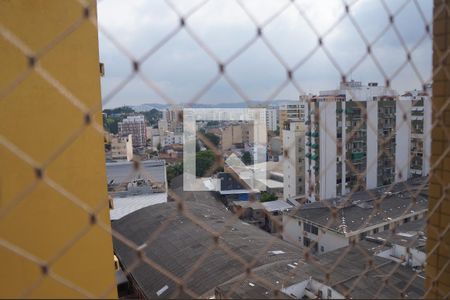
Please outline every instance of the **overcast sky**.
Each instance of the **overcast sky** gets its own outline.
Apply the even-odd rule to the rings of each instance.
[[[217,64],[193,39],[183,28],[163,46],[146,60],[140,70],[171,99],[179,103],[190,101],[218,72]],[[139,59],[161,40],[179,26],[179,18],[172,8],[164,0],[103,0],[98,3],[98,19],[100,25],[135,58]],[[264,35],[290,68],[302,60],[318,43],[318,37],[301,15],[296,7],[303,11],[318,33],[323,35],[345,11],[342,0],[304,0],[290,6],[262,30]],[[211,0],[186,19],[187,25],[220,61],[225,61],[256,35],[256,27],[236,0]],[[255,100],[266,100],[286,80],[286,70],[263,42],[259,40],[226,66],[226,72],[249,98]],[[429,80],[431,73],[431,41],[429,35],[417,46],[425,33],[425,24],[416,6],[419,5],[427,22],[432,19],[432,0],[411,1],[393,0],[384,0],[391,11],[404,7],[394,20],[408,50],[416,47],[411,57],[423,80]],[[323,39],[323,43],[343,71],[347,72],[366,53],[367,47],[348,17],[346,18]],[[341,75],[321,48],[294,72],[294,79],[305,93],[315,93],[322,90],[337,88]],[[103,98],[132,72],[131,60],[100,32],[100,58],[105,65],[106,75],[102,79]],[[359,0],[350,6],[350,13],[358,24],[367,40],[371,42],[381,33],[390,20],[380,0]],[[372,47],[372,51],[386,73],[391,76],[406,59],[405,50],[392,27]],[[165,103],[164,99],[147,86],[140,78],[135,78],[119,93],[104,106],[109,107],[147,103]],[[274,13],[286,5],[290,0],[242,0],[241,4],[245,6],[259,24],[266,22]],[[198,100],[202,103],[242,102],[241,96],[222,78],[216,83]],[[367,58],[352,72],[351,78],[365,82],[372,81],[384,82],[384,77],[371,58]],[[392,81],[392,86],[401,92],[421,87],[421,82],[411,66],[407,65]],[[185,14],[202,1],[180,0],[171,2],[181,14]],[[298,99],[299,92],[291,83],[276,95],[275,99]]]

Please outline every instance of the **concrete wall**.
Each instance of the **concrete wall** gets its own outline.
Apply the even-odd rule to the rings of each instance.
[[[409,172],[410,160],[410,156],[411,126],[410,127],[411,121],[410,117],[411,105],[411,101],[396,101],[396,131],[395,166],[395,182],[399,182],[404,181],[407,179]]]
[[[378,101],[368,101],[367,104],[367,162],[366,183],[367,189],[372,189],[377,187],[378,148]]]
[[[320,163],[320,198],[323,199],[331,198],[336,196],[336,158],[337,154],[336,139],[336,102],[321,102],[319,110],[320,116],[320,141],[319,145],[320,149],[320,157],[319,155]]]
[[[349,239],[343,235],[338,234],[328,230],[323,231],[319,228],[318,236],[308,232],[307,231],[306,236],[312,241],[318,241],[318,254],[324,253],[348,246],[349,244]],[[303,239],[305,235],[303,228],[303,223],[300,227],[299,222],[300,220],[283,214],[282,220],[283,226],[283,239],[289,242],[297,245],[303,248]],[[325,251],[321,252],[321,247],[323,247]]]

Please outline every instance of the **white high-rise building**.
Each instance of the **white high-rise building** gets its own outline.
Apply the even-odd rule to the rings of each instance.
[[[409,140],[410,119],[408,114],[401,113],[410,111],[410,104],[406,101],[398,101],[398,94],[393,90],[371,82],[366,87],[359,82],[343,82],[338,90],[323,91],[306,103],[307,116],[306,149],[306,195],[309,201],[314,201],[344,195],[352,191],[360,191],[405,180],[408,176],[409,162],[409,156],[404,154],[409,150]]]
[[[427,85],[425,92],[416,90],[407,92],[400,97],[400,100],[408,102],[408,106],[410,109],[408,112],[410,123],[409,125],[410,129],[409,136],[410,134],[408,177],[425,176],[429,175],[430,167],[431,145],[431,132],[432,128],[431,119],[432,112],[431,97],[431,85]],[[403,155],[406,155],[406,150],[401,148]]]
[[[285,128],[283,131],[283,148],[285,154],[283,160],[284,185],[283,194],[283,198],[286,200],[297,196],[305,194],[305,134],[306,128],[304,122],[291,120],[285,124]]]
[[[277,108],[267,108],[266,111],[266,122],[267,130],[274,131],[276,131],[278,127],[278,114],[279,112]]]

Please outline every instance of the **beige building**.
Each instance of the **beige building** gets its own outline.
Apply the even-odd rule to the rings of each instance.
[[[253,124],[249,123],[241,123],[237,124],[233,124],[224,128],[220,129],[221,143],[222,150],[229,150],[233,145],[240,146],[244,147],[244,144],[250,144],[254,143],[254,128]]]
[[[221,138],[221,147],[222,151],[225,151],[230,150],[231,146],[233,145],[233,141],[232,136],[233,138],[233,133],[232,126],[228,126],[228,127],[222,129],[221,132],[220,136]]]
[[[130,161],[133,159],[133,155],[132,136],[130,133],[128,136],[120,137],[121,136],[116,136],[111,138],[111,146],[112,156],[111,156],[113,160],[125,160]]]
[[[279,107],[279,119],[280,137],[283,138],[283,129],[285,128],[285,124],[290,120],[299,120],[304,121],[305,117],[305,103],[300,103],[296,104],[286,104]],[[301,96],[301,100],[305,100],[308,96]]]
[[[241,124],[234,124],[230,127],[232,127],[232,143],[235,144],[241,144],[243,143],[242,136],[242,128]]]

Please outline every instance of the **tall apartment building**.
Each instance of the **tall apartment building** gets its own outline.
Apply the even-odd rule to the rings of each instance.
[[[408,177],[425,176],[429,175],[430,167],[431,143],[431,131],[432,127],[431,120],[432,109],[431,102],[431,85],[427,85],[426,91],[418,91],[416,90],[407,92],[400,97],[400,101],[406,101],[410,103],[410,111],[408,112],[410,117],[410,130],[409,167],[409,172]]]
[[[291,120],[286,123],[283,132],[283,146],[285,154],[283,160],[284,185],[283,192],[283,198],[286,200],[290,198],[305,194],[305,139],[306,127],[304,123],[299,120]]]
[[[306,99],[309,99],[308,96],[301,96],[301,100],[300,103],[292,104],[285,104],[280,106],[279,109],[279,116],[278,125],[280,129],[280,136],[282,139],[283,133],[283,128],[285,128],[285,124],[290,120],[297,120],[304,121],[305,117]]]
[[[130,133],[128,136],[115,136],[111,138],[111,158],[114,160],[125,160],[130,161],[133,159],[133,155],[132,136]]]
[[[169,131],[176,132],[177,132],[181,129],[182,132],[183,114],[183,108],[180,106],[175,106],[169,108],[162,111],[162,121],[166,122],[166,125]]]
[[[145,119],[143,115],[137,115],[135,116],[129,116],[125,119],[118,123],[118,130],[120,136],[125,136],[131,134],[134,147],[144,147],[146,144],[146,136],[147,138]]]
[[[360,191],[405,180],[408,178],[409,158],[408,152],[410,140],[410,121],[411,117],[409,113],[411,105],[408,101],[398,101],[398,95],[394,90],[371,83],[364,87],[359,81],[342,82],[339,90],[321,91],[318,96],[314,97],[309,101],[305,101],[307,118],[305,122],[307,126],[306,138],[306,187],[308,200],[313,201],[345,195],[351,191]]]
[[[266,122],[267,130],[272,131],[276,131],[279,125],[278,122],[278,116],[279,112],[278,108],[267,108],[266,111]],[[281,126],[280,129],[281,131]]]

